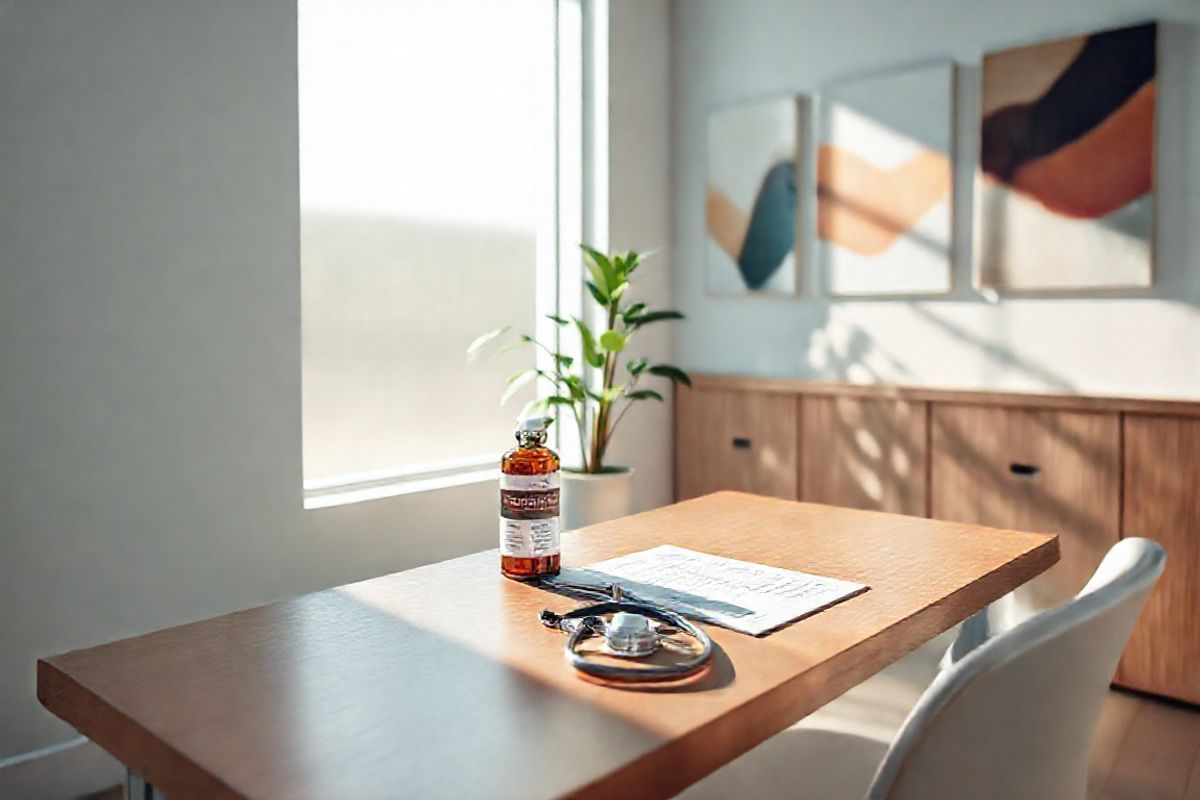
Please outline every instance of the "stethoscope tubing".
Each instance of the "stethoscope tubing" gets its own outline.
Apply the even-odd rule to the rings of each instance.
[[[653,664],[635,668],[597,662],[584,658],[578,651],[579,644],[597,634],[590,625],[581,624],[560,629],[568,631],[568,638],[564,651],[565,658],[570,666],[587,676],[601,680],[622,683],[649,683],[679,680],[697,674],[710,663],[713,653],[713,642],[706,632],[675,612],[645,604],[622,601],[608,601],[575,609],[563,615],[554,615],[558,622],[621,612],[637,614],[668,624],[695,638],[702,645],[695,655],[681,662],[667,665]]]

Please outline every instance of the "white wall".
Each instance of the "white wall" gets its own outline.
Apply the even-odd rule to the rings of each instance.
[[[901,382],[940,386],[1200,397],[1200,108],[1199,3],[1122,0],[907,0],[859,0],[837,3],[820,0],[688,0],[672,5],[673,179],[676,301],[690,317],[675,338],[676,355],[686,366],[705,371]],[[756,97],[815,90],[824,83],[855,74],[947,57],[963,63],[957,95],[958,143],[955,291],[949,298],[915,302],[878,300],[828,302],[815,294],[817,276],[810,267],[803,277],[805,295],[789,299],[731,299],[706,296],[704,285],[704,120],[710,109]],[[1005,297],[991,304],[970,288],[970,176],[977,144],[978,62],[984,51],[1146,19],[1163,20],[1160,58],[1157,283],[1152,291],[1078,297]]]
[[[168,2],[164,0],[0,0],[0,759],[64,740],[73,732],[41,709],[34,695],[35,658],[488,547],[495,543],[495,486],[483,484],[317,511],[302,511],[295,2],[291,0]],[[645,146],[622,135],[613,142],[613,184],[638,196],[641,212],[612,220],[613,243],[632,247],[666,240],[666,83],[656,79],[613,102],[613,128],[652,140]],[[629,427],[621,453],[648,479],[637,498],[639,508],[669,500],[669,437],[662,413]],[[621,2],[613,15],[614,52],[637,33],[639,52],[611,63],[666,66],[666,5]],[[626,128],[620,114],[649,115]]]

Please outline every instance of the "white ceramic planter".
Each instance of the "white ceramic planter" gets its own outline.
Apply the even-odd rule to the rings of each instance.
[[[633,469],[626,467],[611,467],[609,471],[593,474],[566,470],[562,471],[561,494],[561,521],[563,530],[571,530],[628,515],[631,510]]]

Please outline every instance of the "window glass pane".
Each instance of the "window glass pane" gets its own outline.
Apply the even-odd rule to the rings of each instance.
[[[501,407],[497,403],[507,375],[536,361],[531,348],[467,364],[464,349],[477,334],[503,324],[534,332],[537,253],[552,235],[554,84],[554,8],[552,0],[301,0],[299,52],[304,451],[305,480],[424,465],[480,455],[494,456],[510,444],[513,420],[532,389]]]

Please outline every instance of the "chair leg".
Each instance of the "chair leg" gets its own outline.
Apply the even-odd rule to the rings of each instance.
[[[125,800],[168,800],[163,793],[132,770],[127,768],[125,787]]]
[[[958,635],[942,659],[939,668],[946,669],[961,659],[988,639],[991,634],[988,613],[988,606],[963,622]]]

